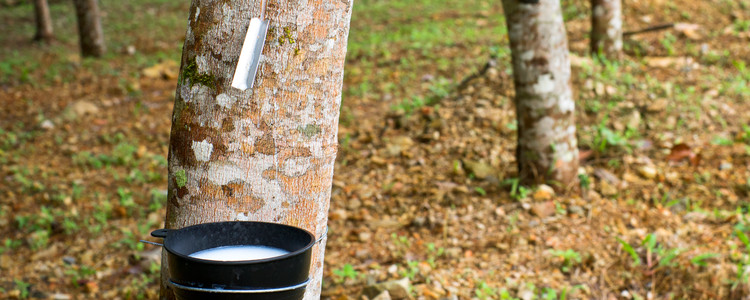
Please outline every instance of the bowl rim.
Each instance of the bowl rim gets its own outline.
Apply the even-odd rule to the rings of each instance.
[[[170,254],[175,255],[183,259],[194,262],[207,264],[230,265],[237,265],[260,264],[287,259],[302,254],[310,249],[315,245],[317,241],[314,235],[309,230],[291,225],[279,223],[256,221],[222,221],[220,222],[211,222],[198,224],[185,227],[178,229],[172,229],[168,230],[166,236],[163,241],[163,248],[167,250]],[[203,259],[192,257],[188,255],[174,251],[168,244],[170,235],[171,235],[178,231],[204,226],[211,225],[227,224],[229,223],[248,223],[265,224],[285,227],[300,231],[308,235],[310,239],[310,242],[300,249],[278,256],[261,259],[232,261],[224,261]]]
[[[306,289],[307,285],[311,282],[311,278],[308,277],[304,282],[297,284],[289,286],[276,288],[248,289],[232,289],[204,288],[188,286],[174,282],[172,279],[169,279],[169,284],[176,288],[186,290],[194,291],[198,292],[219,293],[242,293],[246,294],[263,293],[272,293],[289,291],[304,288]]]

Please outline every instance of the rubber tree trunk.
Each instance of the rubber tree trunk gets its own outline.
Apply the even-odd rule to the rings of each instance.
[[[34,4],[35,15],[36,25],[36,33],[33,40],[40,41],[47,43],[53,39],[53,28],[48,4],[46,0],[34,0],[33,4]]]
[[[330,196],[337,145],[338,124],[346,49],[353,1],[307,0],[269,0],[266,13],[270,26],[254,88],[243,91],[232,88],[231,83],[250,19],[260,15],[261,1],[192,0],[173,114],[169,155],[169,176],[166,227],[173,229],[206,222],[241,220],[276,222],[302,227],[321,237],[326,231]],[[321,290],[325,239],[313,248],[312,280],[307,289],[305,299],[319,299]],[[168,273],[163,259],[161,299],[173,299],[173,292],[164,284]]]
[[[516,94],[515,99],[518,127],[518,137],[517,158],[520,178],[525,184],[538,183],[547,183],[558,189],[567,189],[577,181],[578,155],[574,114],[574,103],[569,82],[571,74],[566,33],[559,0],[540,0],[535,3],[523,3],[517,0],[503,0],[512,53],[513,70]]]
[[[623,43],[622,40],[623,31],[622,26],[622,5],[621,0],[591,0],[592,8],[592,28],[590,42],[591,52],[595,55],[602,55],[609,58],[619,58],[622,54]]]
[[[100,20],[100,15],[97,0],[73,0],[76,11],[82,56],[100,57],[105,53],[106,49],[104,41],[102,28]]]

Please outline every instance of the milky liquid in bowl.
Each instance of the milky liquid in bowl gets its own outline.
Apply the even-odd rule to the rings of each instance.
[[[287,254],[289,251],[273,247],[250,245],[243,245],[241,246],[225,246],[207,249],[196,252],[189,255],[191,257],[201,259],[219,261],[234,261],[257,260],[275,257]]]

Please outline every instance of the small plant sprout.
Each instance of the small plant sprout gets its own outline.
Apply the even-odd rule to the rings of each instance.
[[[697,255],[690,260],[692,264],[698,266],[705,267],[709,264],[707,264],[707,260],[709,260],[712,258],[718,257],[721,255],[714,253],[704,253]]]
[[[354,267],[350,264],[345,264],[343,267],[339,268],[333,270],[333,273],[336,278],[333,280],[337,282],[337,283],[341,283],[345,281],[347,279],[356,280],[360,275],[358,271],[354,269]]]
[[[427,263],[434,269],[436,266],[436,259],[444,254],[444,248],[442,247],[437,248],[434,243],[428,243],[427,246],[427,256],[428,254]]]
[[[628,253],[631,257],[633,260],[633,265],[637,265],[636,266],[641,264],[641,260],[639,256],[633,247],[627,242],[619,238],[616,238],[618,242],[622,245],[624,251]]]
[[[475,287],[474,292],[475,296],[480,299],[482,300],[489,299],[494,299],[497,297],[498,293],[497,289],[490,286],[484,281],[480,281]],[[510,299],[512,298],[508,298],[506,299]],[[509,294],[508,297],[510,297]]]
[[[561,267],[561,271],[566,273],[570,272],[571,268],[582,261],[582,257],[579,253],[572,249],[568,249],[564,251],[562,250],[550,250],[550,254],[563,260]]]

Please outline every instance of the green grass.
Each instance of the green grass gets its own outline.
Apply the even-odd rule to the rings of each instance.
[[[420,81],[423,75],[431,75],[435,78],[445,78],[436,85],[455,84],[472,70],[484,64],[498,44],[507,47],[505,22],[503,18],[489,17],[498,14],[501,9],[501,3],[496,1],[466,0],[392,0],[386,1],[363,0],[355,2],[349,38],[346,72],[347,82],[343,98],[381,99],[388,94],[393,106],[408,113],[414,108],[436,102],[432,98],[430,88],[422,85]],[[501,63],[510,65],[510,57],[502,57]],[[388,68],[390,72],[375,72],[379,68]]]
[[[77,59],[79,51],[76,19],[72,3],[67,1],[50,2],[50,13],[53,20],[54,42],[49,45],[32,43],[31,39],[35,32],[31,2],[23,2],[17,6],[5,7],[0,11],[0,18],[4,23],[3,33],[0,37],[0,44],[13,46],[0,47],[0,84],[14,84],[36,82],[41,85],[50,85],[58,81],[67,82],[74,80],[78,70],[82,68],[96,75],[120,76],[124,74],[134,74],[133,70],[151,65],[164,58],[179,60],[190,1],[144,0],[133,0],[129,1],[104,1],[100,3],[104,36],[108,51],[102,59]],[[128,45],[136,46],[136,54],[130,57],[123,53]],[[111,62],[125,59],[129,62],[116,64]]]

